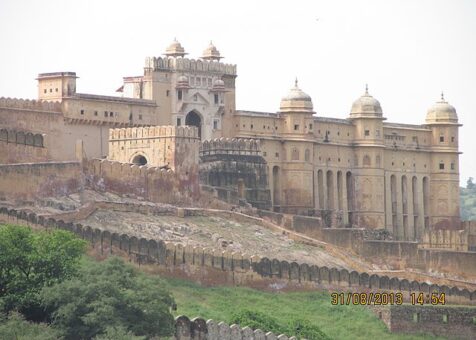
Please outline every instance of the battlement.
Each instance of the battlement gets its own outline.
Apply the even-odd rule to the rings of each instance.
[[[131,139],[164,138],[165,137],[188,138],[198,139],[198,128],[191,126],[152,126],[148,127],[119,128],[109,130],[109,140],[111,141]]]
[[[30,132],[18,131],[14,130],[0,129],[0,142],[19,144],[32,146],[39,147],[44,147],[44,140],[46,135],[42,134],[35,134]]]
[[[221,137],[223,138],[218,138],[208,141],[207,140],[202,143],[200,147],[200,155],[230,154],[247,155],[261,155],[260,145],[260,141],[257,139],[226,138],[225,138]]]
[[[163,70],[180,71],[189,71],[208,72],[212,72],[235,76],[237,75],[237,69],[236,65],[218,62],[201,60],[197,60],[185,58],[152,57],[147,57],[145,63],[145,68],[153,69],[155,71]]]
[[[463,251],[468,251],[468,238],[469,234],[468,230],[449,230],[445,229],[437,230],[425,229],[422,239],[421,246],[423,248],[430,248],[449,249]]]
[[[42,111],[55,112],[60,113],[62,112],[61,108],[61,104],[56,102],[49,102],[24,99],[10,98],[0,97],[0,108],[19,109]]]

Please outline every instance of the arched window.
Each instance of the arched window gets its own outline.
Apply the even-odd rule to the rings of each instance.
[[[291,152],[291,160],[299,160],[299,150],[297,148],[293,148]]]
[[[310,151],[311,150],[307,149],[305,151],[305,161],[308,162],[310,161]]]
[[[367,155],[366,154],[363,158],[363,166],[366,167],[370,167],[371,165],[371,161],[369,156]]]

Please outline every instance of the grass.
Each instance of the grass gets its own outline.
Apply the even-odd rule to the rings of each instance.
[[[436,339],[432,336],[391,334],[383,323],[370,310],[362,306],[333,306],[330,302],[330,294],[326,292],[267,292],[241,287],[204,287],[188,281],[178,279],[164,278],[164,282],[175,297],[177,305],[176,315],[186,315],[191,318],[199,316],[205,319],[213,319],[217,321],[224,321],[229,323],[234,312],[242,310],[250,310],[260,312],[273,317],[285,325],[290,319],[297,318],[306,320],[318,326],[328,336],[333,339]]]

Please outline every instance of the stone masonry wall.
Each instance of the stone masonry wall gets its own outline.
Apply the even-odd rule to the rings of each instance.
[[[139,166],[125,163],[121,163],[107,160],[94,159],[86,162],[85,170],[87,185],[98,191],[103,191],[112,192],[120,195],[141,197],[154,202],[177,204],[190,204],[200,196],[198,180],[198,167],[191,167],[187,173],[175,172],[171,170],[160,169],[155,167]]]
[[[185,316],[178,316],[175,320],[175,340],[201,340],[205,339],[210,340],[288,340],[297,340],[295,336],[288,338],[285,334],[277,335],[271,332],[265,332],[259,329],[253,330],[249,327],[245,327],[243,328],[236,324],[230,325],[223,322],[217,322],[213,320],[205,320],[201,318],[195,318],[191,320]]]
[[[258,288],[273,289],[322,289],[334,291],[371,292],[402,292],[404,301],[409,301],[410,292],[421,292],[428,294],[435,292],[446,293],[446,303],[476,305],[476,291],[427,283],[365,273],[334,268],[320,267],[303,263],[289,262],[206,248],[185,246],[160,240],[140,238],[124,234],[112,233],[107,230],[103,230],[35,214],[2,207],[0,211],[0,222],[49,228],[58,228],[71,231],[89,242],[99,252],[105,255],[112,254],[123,254],[139,264],[156,264],[159,271],[171,276],[185,278],[211,285],[244,285]],[[178,214],[184,215],[184,211],[179,209]]]
[[[473,339],[476,332],[476,324],[473,319],[476,318],[476,307],[436,306],[424,306],[402,305],[400,306],[375,306],[371,308],[374,312],[386,325],[391,332],[406,333],[423,333],[461,339]]]
[[[32,163],[18,164],[0,165],[0,198],[3,199],[9,198],[15,200],[31,200],[40,197],[66,195],[82,190],[84,184],[80,162],[50,162],[46,163]]]

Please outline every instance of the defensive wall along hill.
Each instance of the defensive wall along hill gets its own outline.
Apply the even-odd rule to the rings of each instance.
[[[410,292],[421,292],[428,294],[434,292],[445,293],[448,303],[476,305],[476,291],[427,283],[365,273],[334,268],[322,267],[300,263],[283,261],[244,254],[206,248],[186,246],[160,240],[140,238],[82,225],[32,213],[1,207],[0,212],[0,221],[43,228],[57,228],[71,231],[89,242],[96,250],[105,255],[114,254],[123,254],[141,264],[156,264],[160,270],[174,276],[190,278],[206,284],[234,284],[265,288],[276,282],[281,283],[283,288],[296,289],[308,289],[317,288],[331,290],[345,290],[363,292],[403,292],[403,298],[408,301]],[[198,210],[177,209],[177,214],[201,214]],[[158,209],[157,214],[165,214],[170,212]]]
[[[277,287],[281,289],[322,289],[332,291],[343,291],[365,293],[386,293],[391,294],[402,293],[404,302],[408,303],[410,292],[427,294],[436,293],[445,293],[447,306],[414,306],[407,304],[401,305],[369,306],[392,332],[419,333],[423,331],[427,333],[449,336],[457,336],[470,339],[475,331],[476,308],[467,305],[476,306],[476,291],[432,284],[385,276],[371,275],[343,269],[329,268],[246,255],[196,247],[184,246],[163,241],[132,237],[70,222],[66,222],[49,217],[2,207],[0,211],[0,222],[18,224],[38,228],[57,228],[70,231],[88,241],[95,250],[106,256],[112,254],[125,256],[141,265],[153,265],[161,272],[169,276],[188,278],[206,284],[230,284],[264,288]],[[175,320],[175,339],[185,340],[214,339],[289,339],[284,335],[278,335],[235,325],[231,325],[198,318],[191,320],[183,315]],[[189,210],[173,207],[161,209],[149,206],[141,208],[150,213],[161,214],[171,213],[170,209],[180,216],[200,213],[197,209]]]

